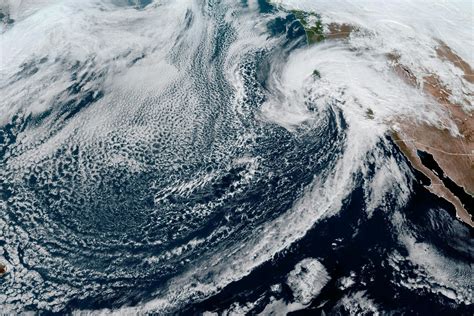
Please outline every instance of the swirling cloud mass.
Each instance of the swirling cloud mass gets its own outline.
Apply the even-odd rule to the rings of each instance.
[[[339,314],[384,313],[393,312],[472,314],[472,213],[474,132],[473,109],[473,9],[471,1],[452,1],[298,0],[221,0],[0,0],[0,309],[9,313],[33,312],[85,314],[138,314],[155,313],[282,314],[300,310]]]

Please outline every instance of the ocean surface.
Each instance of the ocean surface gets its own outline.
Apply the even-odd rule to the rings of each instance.
[[[414,69],[435,68],[456,95],[458,72],[431,57],[434,36],[446,42],[469,63],[473,65],[472,4],[468,1],[395,1],[388,4],[375,1],[286,1],[102,0],[1,0],[0,55],[0,260],[9,270],[0,280],[0,314],[32,311],[47,314],[236,314],[364,314],[473,315],[473,230],[455,218],[454,206],[425,190],[430,180],[412,168],[390,137],[391,117],[410,116],[422,121],[438,122],[441,115],[424,95],[408,88],[389,69],[381,56],[394,49],[413,62]],[[329,41],[309,46],[304,29],[293,10],[316,11],[324,21],[353,23],[364,27],[366,34],[353,40],[351,50]]]

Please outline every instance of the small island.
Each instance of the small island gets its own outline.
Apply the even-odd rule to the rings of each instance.
[[[3,277],[8,271],[8,270],[6,265],[0,262],[0,277]]]

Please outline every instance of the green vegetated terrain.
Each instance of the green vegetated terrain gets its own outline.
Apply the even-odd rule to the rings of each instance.
[[[325,39],[321,17],[317,14],[312,12],[308,12],[296,10],[291,11],[295,16],[299,21],[305,30],[308,44],[313,44],[321,41]]]
[[[369,119],[374,119],[375,115],[373,110],[370,108],[369,107],[366,111],[366,117]]]
[[[315,79],[319,79],[321,78],[321,74],[320,73],[316,68],[313,72],[313,76]]]
[[[322,21],[321,22],[321,17],[317,14],[312,12],[308,12],[297,10],[290,11],[301,24],[305,31],[308,45],[309,45],[323,41],[325,39]],[[317,79],[321,78],[321,73],[317,70],[313,70],[313,78]]]

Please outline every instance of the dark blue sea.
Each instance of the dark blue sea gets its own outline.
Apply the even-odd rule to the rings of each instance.
[[[2,34],[49,34],[24,61],[1,79],[0,89],[10,98],[0,128],[0,262],[9,270],[0,279],[0,314],[29,313],[48,315],[109,313],[113,314],[254,315],[472,315],[473,229],[456,219],[454,206],[425,189],[430,180],[414,169],[387,132],[365,138],[346,108],[351,102],[338,97],[325,99],[311,89],[325,84],[317,78],[308,78],[304,89],[296,90],[286,67],[292,56],[309,48],[304,28],[294,13],[262,1],[87,1],[83,4],[64,1],[14,20]],[[13,15],[13,7],[0,7],[4,15]],[[34,44],[18,40],[18,47]]]

